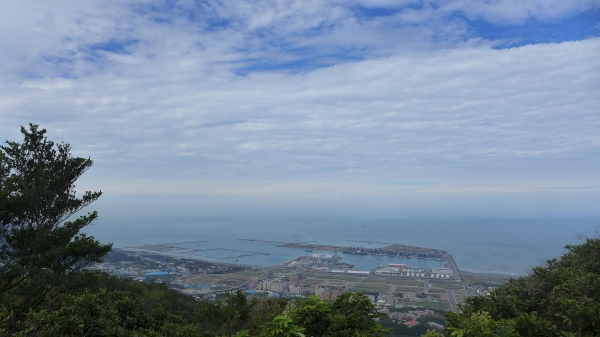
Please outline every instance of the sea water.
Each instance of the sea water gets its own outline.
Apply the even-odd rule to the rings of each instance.
[[[279,247],[275,242],[304,242],[317,244],[373,248],[393,244],[416,246],[445,250],[452,254],[459,268],[466,271],[526,274],[535,266],[543,264],[547,259],[558,257],[563,253],[565,245],[579,243],[578,235],[594,236],[600,224],[600,219],[487,219],[399,218],[390,219],[360,218],[285,219],[261,218],[198,218],[132,219],[122,220],[109,218],[97,222],[85,229],[87,233],[94,236],[102,242],[113,242],[115,248],[137,247],[149,244],[173,244],[186,256],[221,262],[265,266],[279,264],[298,256],[329,252],[307,252],[303,249]],[[370,269],[390,263],[402,263],[417,267],[433,268],[444,266],[441,261],[338,253],[342,258],[341,262],[354,263],[356,269]],[[253,239],[273,242],[248,241],[239,239]],[[177,254],[176,250],[168,254]]]

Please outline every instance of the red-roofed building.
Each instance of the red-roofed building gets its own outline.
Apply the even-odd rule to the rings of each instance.
[[[419,322],[417,321],[411,320],[413,321],[408,321],[403,323],[408,326],[410,328],[414,326],[419,324]]]

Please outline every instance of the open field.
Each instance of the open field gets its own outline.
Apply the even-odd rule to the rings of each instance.
[[[369,277],[363,281],[364,283],[383,284],[395,285],[404,286],[412,286],[423,287],[423,281],[405,280],[390,278]]]
[[[321,279],[332,280],[342,281],[350,283],[354,283],[359,281],[361,279],[358,277],[348,277],[338,276],[322,275],[318,275],[313,278],[317,279]]]
[[[464,289],[464,288],[463,284],[457,283],[433,283],[429,282],[430,290],[431,291],[435,289],[442,289],[459,290]]]
[[[369,285],[359,284],[350,289],[351,291],[362,292],[389,292],[390,288],[389,286],[385,285],[377,285],[373,284]]]
[[[235,274],[201,274],[197,275],[187,276],[181,278],[183,282],[189,284],[205,284],[228,283],[234,283],[234,286],[238,286],[244,284],[251,277],[241,277]]]
[[[345,282],[323,280],[322,282],[318,283],[320,285],[324,287],[334,287],[339,288],[343,287],[347,285]]]
[[[412,306],[426,308],[430,308],[446,310],[446,311],[450,310],[450,304],[446,302],[412,302],[412,303],[405,305],[408,306]]]
[[[423,287],[396,287],[394,291],[395,292],[413,292],[420,293],[424,291]]]

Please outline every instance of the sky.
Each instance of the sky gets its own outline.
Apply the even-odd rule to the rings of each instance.
[[[103,190],[96,207],[120,216],[187,215],[303,215],[486,217],[600,217],[600,0],[352,0],[288,1],[101,0],[73,1],[9,0],[0,2],[0,140],[22,140],[18,127],[32,122],[48,130],[48,139],[70,143],[76,156],[91,157],[95,164],[78,182],[78,190]]]

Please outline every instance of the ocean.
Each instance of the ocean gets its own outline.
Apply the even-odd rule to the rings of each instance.
[[[165,244],[174,243],[184,251],[183,255],[213,261],[265,266],[278,264],[298,256],[319,253],[331,253],[315,251],[310,253],[300,249],[278,247],[271,243],[238,239],[251,239],[282,242],[309,242],[342,246],[366,247],[370,248],[383,246],[387,243],[401,244],[446,250],[452,254],[460,270],[476,272],[496,272],[512,274],[526,274],[534,267],[563,254],[565,245],[581,243],[577,235],[594,236],[599,227],[600,219],[476,219],[438,218],[331,218],[309,219],[259,218],[168,218],[130,219],[103,218],[85,229],[86,233],[95,237],[102,242],[112,242],[115,248],[133,247],[148,244]],[[356,269],[370,269],[390,263],[403,263],[416,267],[441,267],[443,263],[433,260],[409,259],[341,254],[342,262],[354,263]]]

